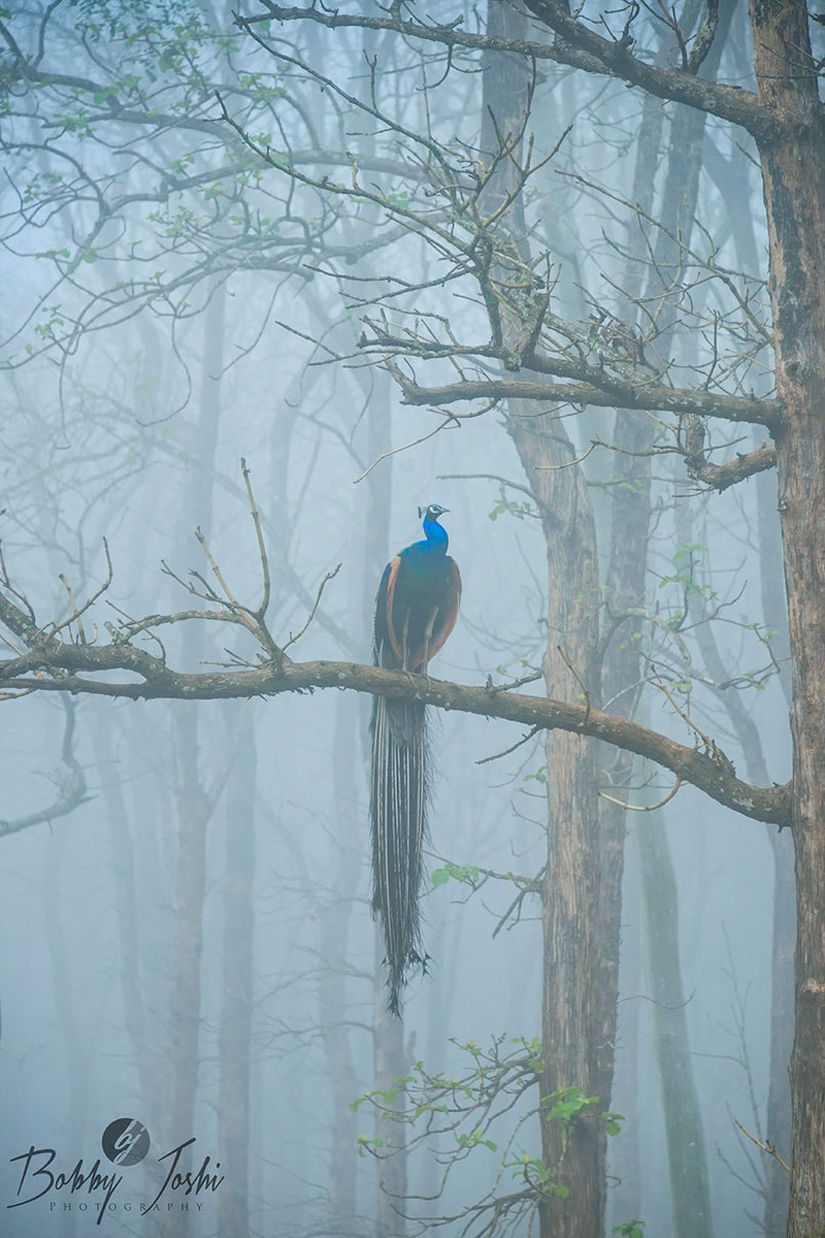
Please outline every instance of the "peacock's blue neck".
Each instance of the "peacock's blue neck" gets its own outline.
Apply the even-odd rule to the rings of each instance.
[[[432,519],[428,515],[424,517],[423,526],[427,541],[419,544],[422,548],[431,553],[446,554],[449,542],[447,531],[437,521]]]
[[[422,524],[427,539],[416,541],[400,552],[406,562],[413,566],[417,562],[423,568],[425,564],[432,563],[437,559],[446,555],[449,539],[446,530],[435,520],[426,515]]]

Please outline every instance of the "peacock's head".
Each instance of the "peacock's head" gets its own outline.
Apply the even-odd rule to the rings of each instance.
[[[429,521],[437,522],[440,516],[448,512],[448,509],[438,504],[432,504],[425,508],[419,507],[418,510],[419,517]]]

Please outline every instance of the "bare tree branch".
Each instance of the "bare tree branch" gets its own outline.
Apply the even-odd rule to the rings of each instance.
[[[447,405],[464,401],[516,399],[559,403],[640,409],[646,411],[666,411],[716,417],[729,421],[761,424],[771,428],[779,424],[782,407],[777,400],[755,396],[748,398],[710,393],[701,389],[680,389],[656,383],[632,382],[586,367],[580,367],[592,380],[569,385],[519,379],[496,379],[464,380],[458,383],[431,387],[423,387],[393,366],[392,374],[403,391],[402,402],[411,405]],[[562,368],[554,358],[540,367],[549,371]],[[543,359],[529,364],[537,370]],[[598,386],[592,381],[598,374]]]
[[[559,729],[602,740],[654,761],[724,805],[748,817],[782,826],[791,825],[789,787],[759,788],[737,778],[732,762],[715,746],[708,750],[684,745],[654,731],[597,709],[553,699],[497,691],[493,686],[476,687],[348,662],[322,661],[295,663],[284,657],[282,666],[269,664],[256,668],[188,674],[171,669],[162,658],[124,643],[98,646],[65,644],[56,639],[20,658],[0,662],[0,679],[9,690],[69,692],[129,699],[161,699],[196,700],[245,698],[333,687],[404,700],[418,700],[444,709],[509,720],[542,729]],[[139,682],[116,682],[92,679],[89,674],[125,670],[140,676]]]
[[[729,120],[746,128],[755,136],[766,139],[781,128],[781,119],[759,103],[753,93],[738,88],[699,79],[694,72],[654,66],[634,57],[629,49],[632,39],[608,39],[583,26],[561,1],[526,0],[530,12],[560,37],[552,43],[499,38],[464,30],[457,22],[444,25],[395,16],[377,17],[344,14],[330,8],[286,6],[262,0],[266,13],[256,17],[235,17],[239,27],[249,30],[257,23],[274,19],[280,22],[310,21],[331,29],[350,27],[393,31],[411,38],[438,44],[446,48],[465,48],[469,50],[510,52],[537,61],[552,61],[621,80],[644,89],[657,97],[677,101]]]

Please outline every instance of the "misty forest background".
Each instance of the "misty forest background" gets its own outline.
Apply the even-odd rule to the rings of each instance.
[[[439,501],[464,582],[461,619],[432,674],[457,682],[514,681],[541,667],[549,612],[542,525],[500,406],[463,421],[404,403],[379,351],[358,346],[365,319],[393,312],[404,326],[431,312],[462,340],[485,336],[484,306],[446,273],[442,254],[394,208],[425,192],[410,142],[354,102],[374,100],[401,125],[479,156],[489,61],[468,50],[445,72],[444,52],[379,31],[260,25],[283,58],[271,55],[221,4],[81,0],[3,9],[2,89],[2,544],[5,569],[43,617],[63,618],[107,580],[106,538],[113,580],[84,621],[87,641],[126,618],[187,610],[190,569],[209,576],[198,527],[237,597],[255,601],[262,569],[240,461],[248,465],[273,574],[269,626],[282,642],[303,627],[324,576],[340,565],[292,656],[370,661],[372,596],[386,558],[418,535],[417,505]],[[115,701],[38,693],[2,704],[2,1149],[4,1203],[17,1186],[9,1158],[33,1144],[94,1160],[103,1128],[121,1114],[144,1121],[158,1151],[193,1135],[228,1175],[202,1213],[168,1219],[111,1214],[109,1232],[209,1235],[413,1235],[447,1217],[446,1234],[486,1232],[476,1202],[521,1188],[539,1151],[538,1119],[518,1087],[494,1100],[491,1122],[471,1104],[479,1067],[517,1053],[541,1034],[542,939],[537,889],[545,862],[547,759],[540,734],[505,754],[529,729],[456,712],[437,712],[425,936],[431,973],[411,983],[401,1024],[385,1016],[381,945],[369,909],[366,694],[324,692],[231,702]],[[768,1234],[786,1204],[783,1176],[733,1122],[786,1152],[792,922],[790,833],[743,818],[686,785],[661,809],[627,813],[613,1111],[624,1116],[608,1139],[606,1230],[642,1219],[650,1236]],[[641,324],[674,381],[715,383],[708,357],[736,394],[771,394],[764,213],[750,138],[711,116],[685,146],[685,108],[548,60],[532,81],[533,173],[520,194],[533,253],[548,252],[552,309],[592,337],[601,311]],[[672,417],[634,413],[651,431],[651,533],[637,637],[649,685],[637,715],[689,744],[693,740],[673,701],[757,783],[789,777],[787,652],[773,472],[721,491],[687,469]],[[637,458],[612,452],[613,410],[554,406],[580,456],[595,514],[604,605],[616,499],[640,486]],[[254,655],[242,631],[194,621],[156,629],[174,663],[194,671]],[[715,76],[751,88],[751,52],[744,4],[723,5]],[[673,777],[640,761],[617,791],[614,752],[598,750],[599,788],[642,807],[665,800]],[[4,1215],[2,1233],[76,1238],[93,1218],[32,1207]],[[764,443],[765,430],[723,423],[709,431],[705,459],[721,464]],[[660,64],[679,56],[672,29],[655,6],[640,15],[637,35]],[[485,12],[438,0],[426,17],[484,29]],[[324,177],[346,187],[353,175],[349,151],[374,201],[326,194]],[[685,32],[696,35],[699,4],[677,5]],[[523,1212],[490,1233],[532,1233]],[[572,673],[556,695],[583,699]],[[320,86],[313,73],[333,79],[353,100]],[[21,48],[36,75],[14,76]]]

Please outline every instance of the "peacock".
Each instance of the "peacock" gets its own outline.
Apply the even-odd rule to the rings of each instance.
[[[423,848],[427,833],[428,761],[426,710],[423,701],[397,701],[374,697],[371,725],[371,783],[370,806],[373,874],[373,913],[382,919],[388,970],[388,1009],[397,1016],[400,1012],[399,999],[410,969],[416,965],[426,966],[426,954],[422,951],[419,899],[423,874]],[[376,600],[374,628],[374,661],[377,666],[426,675],[431,658],[441,649],[455,626],[461,598],[461,578],[457,564],[448,554],[449,535],[439,522],[448,509],[436,504],[418,510],[425,536],[393,557],[383,572]]]

